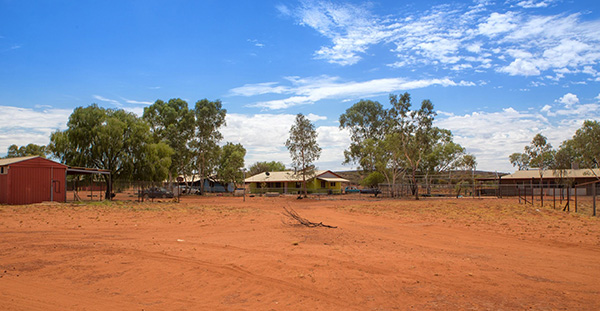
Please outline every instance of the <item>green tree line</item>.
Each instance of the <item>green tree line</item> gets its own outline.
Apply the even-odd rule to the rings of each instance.
[[[66,130],[52,132],[48,147],[31,144],[21,147],[14,145],[9,146],[7,157],[13,157],[33,155],[45,156],[50,155],[69,166],[95,168],[109,170],[112,176],[103,176],[107,180],[150,181],[159,182],[167,180],[173,181],[179,176],[198,176],[200,180],[215,173],[224,183],[241,182],[246,151],[241,144],[226,143],[223,147],[218,146],[223,137],[219,130],[225,123],[226,111],[219,100],[211,101],[204,99],[196,102],[191,109],[186,101],[179,99],[172,99],[167,102],[160,100],[145,108],[142,118],[122,109],[107,109],[94,104],[87,107],[77,107],[69,117]],[[107,189],[107,198],[113,189]]]

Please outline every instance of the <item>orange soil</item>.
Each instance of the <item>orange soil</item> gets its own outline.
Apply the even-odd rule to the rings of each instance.
[[[181,203],[54,204],[22,206],[0,206],[0,310],[436,310],[511,310],[524,309],[547,310],[600,310],[600,219],[543,208],[520,205],[511,199],[378,200],[372,201],[336,196],[335,199],[255,198],[207,197],[184,198]],[[283,205],[294,209],[310,221],[339,226],[334,229],[301,227],[281,214]]]

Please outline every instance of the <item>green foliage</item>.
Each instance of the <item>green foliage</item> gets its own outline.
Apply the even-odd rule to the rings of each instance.
[[[173,174],[182,175],[190,174],[194,168],[193,167],[192,154],[189,146],[193,138],[195,121],[194,112],[188,108],[188,103],[181,99],[170,99],[167,103],[159,99],[152,105],[144,109],[143,119],[149,124],[155,143],[166,143],[173,151],[171,157],[171,164],[169,171],[171,178]]]
[[[474,155],[469,154],[465,154],[461,158],[458,162],[456,167],[458,168],[467,169],[473,171],[474,171],[477,165],[476,159]]]
[[[540,171],[545,169],[551,166],[554,160],[554,156],[555,152],[552,148],[551,144],[548,143],[546,137],[539,133],[532,139],[530,145],[524,147],[525,152],[528,156],[530,160],[529,165],[534,168],[539,168]]]
[[[452,135],[449,130],[441,129],[433,126],[433,121],[436,114],[433,109],[433,104],[428,100],[424,100],[418,110],[411,110],[411,99],[408,93],[400,95],[389,95],[391,109],[384,109],[381,103],[361,100],[348,109],[340,117],[340,128],[349,130],[351,141],[349,148],[344,151],[345,163],[355,163],[366,172],[378,171],[391,184],[393,190],[397,180],[408,172],[412,178],[412,184],[416,186],[416,176],[418,172],[428,176],[436,172],[450,169],[456,166],[463,155],[465,151],[463,147],[452,141]],[[418,200],[418,189],[414,187],[415,196]]]
[[[242,169],[244,166],[244,158],[246,154],[246,149],[240,144],[234,144],[229,142],[222,147],[221,155],[219,161],[219,165],[217,171],[217,175],[220,180],[226,183],[243,183],[243,174]]]
[[[249,167],[248,175],[251,176],[259,174],[263,172],[271,172],[284,171],[286,170],[285,166],[282,162],[276,161],[271,161],[269,162],[266,161],[262,162],[257,162],[253,164]]]
[[[385,177],[380,172],[376,171],[372,172],[366,177],[361,181],[361,185],[368,187],[376,187],[381,183],[385,181]]]
[[[417,110],[411,110],[411,101],[409,93],[405,93],[400,96],[396,95],[390,95],[390,103],[392,107],[389,111],[389,133],[395,133],[399,142],[396,146],[398,148],[398,152],[404,155],[404,159],[405,167],[411,175],[415,199],[418,199],[418,190],[416,178],[417,171],[421,168],[421,163],[427,154],[431,152],[436,140],[439,129],[433,127],[433,121],[436,114],[433,109],[433,104],[428,100],[422,100],[421,107]]]
[[[218,164],[220,149],[218,145],[223,136],[219,131],[220,127],[225,125],[226,110],[222,108],[221,100],[211,101],[204,99],[196,102],[194,111],[195,121],[195,126],[194,137],[190,145],[192,151],[194,155],[196,167],[200,178],[203,179],[213,173]],[[203,192],[203,187],[200,192]]]
[[[8,147],[8,152],[6,158],[22,157],[29,156],[40,156],[45,158],[49,153],[47,147],[43,145],[38,145],[32,143],[20,147],[14,144]]]
[[[348,150],[344,151],[345,163],[356,163],[365,171],[370,172],[376,169],[377,162],[381,161],[378,151],[378,145],[384,138],[386,133],[385,130],[387,112],[379,102],[367,100],[361,100],[348,109],[341,115],[339,120],[341,129],[347,129],[350,133],[351,144]]]
[[[76,108],[69,118],[67,130],[54,132],[51,136],[51,141],[49,148],[53,155],[68,165],[73,166],[89,167],[110,170],[112,179],[131,180],[145,180],[161,181],[165,179],[171,162],[172,149],[164,143],[154,143],[147,123],[133,114],[120,109],[105,109],[94,104],[84,108],[80,107]],[[107,189],[108,196],[111,189]]]
[[[580,129],[578,129],[572,139],[572,147],[574,155],[578,158],[582,167],[589,168],[596,168],[600,167],[600,122],[590,120],[586,120]]]
[[[314,167],[313,162],[320,158],[321,150],[317,142],[317,133],[314,126],[303,114],[299,113],[296,117],[296,119],[290,130],[290,135],[285,144],[289,151],[292,159],[292,164],[295,169],[302,174],[303,178],[304,194],[307,195],[306,182],[306,177],[310,175],[314,172]]]
[[[509,156],[509,160],[513,167],[518,167],[518,170],[525,170],[529,168],[530,158],[528,154],[524,153],[514,153]]]

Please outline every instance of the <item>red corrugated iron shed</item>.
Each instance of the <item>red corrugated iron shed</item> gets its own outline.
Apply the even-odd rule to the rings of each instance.
[[[31,156],[29,157],[24,157],[0,159],[0,204],[13,204],[11,205],[39,203],[47,201],[66,202],[66,172],[68,167],[60,163],[37,156]]]

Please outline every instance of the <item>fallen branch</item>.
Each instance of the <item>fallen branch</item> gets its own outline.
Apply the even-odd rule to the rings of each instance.
[[[303,217],[299,216],[297,212],[291,208],[289,209],[283,206],[284,212],[281,213],[286,216],[295,220],[302,225],[309,227],[320,227],[333,228],[337,228],[337,226],[334,226],[326,225],[321,222],[317,223],[312,222]]]

